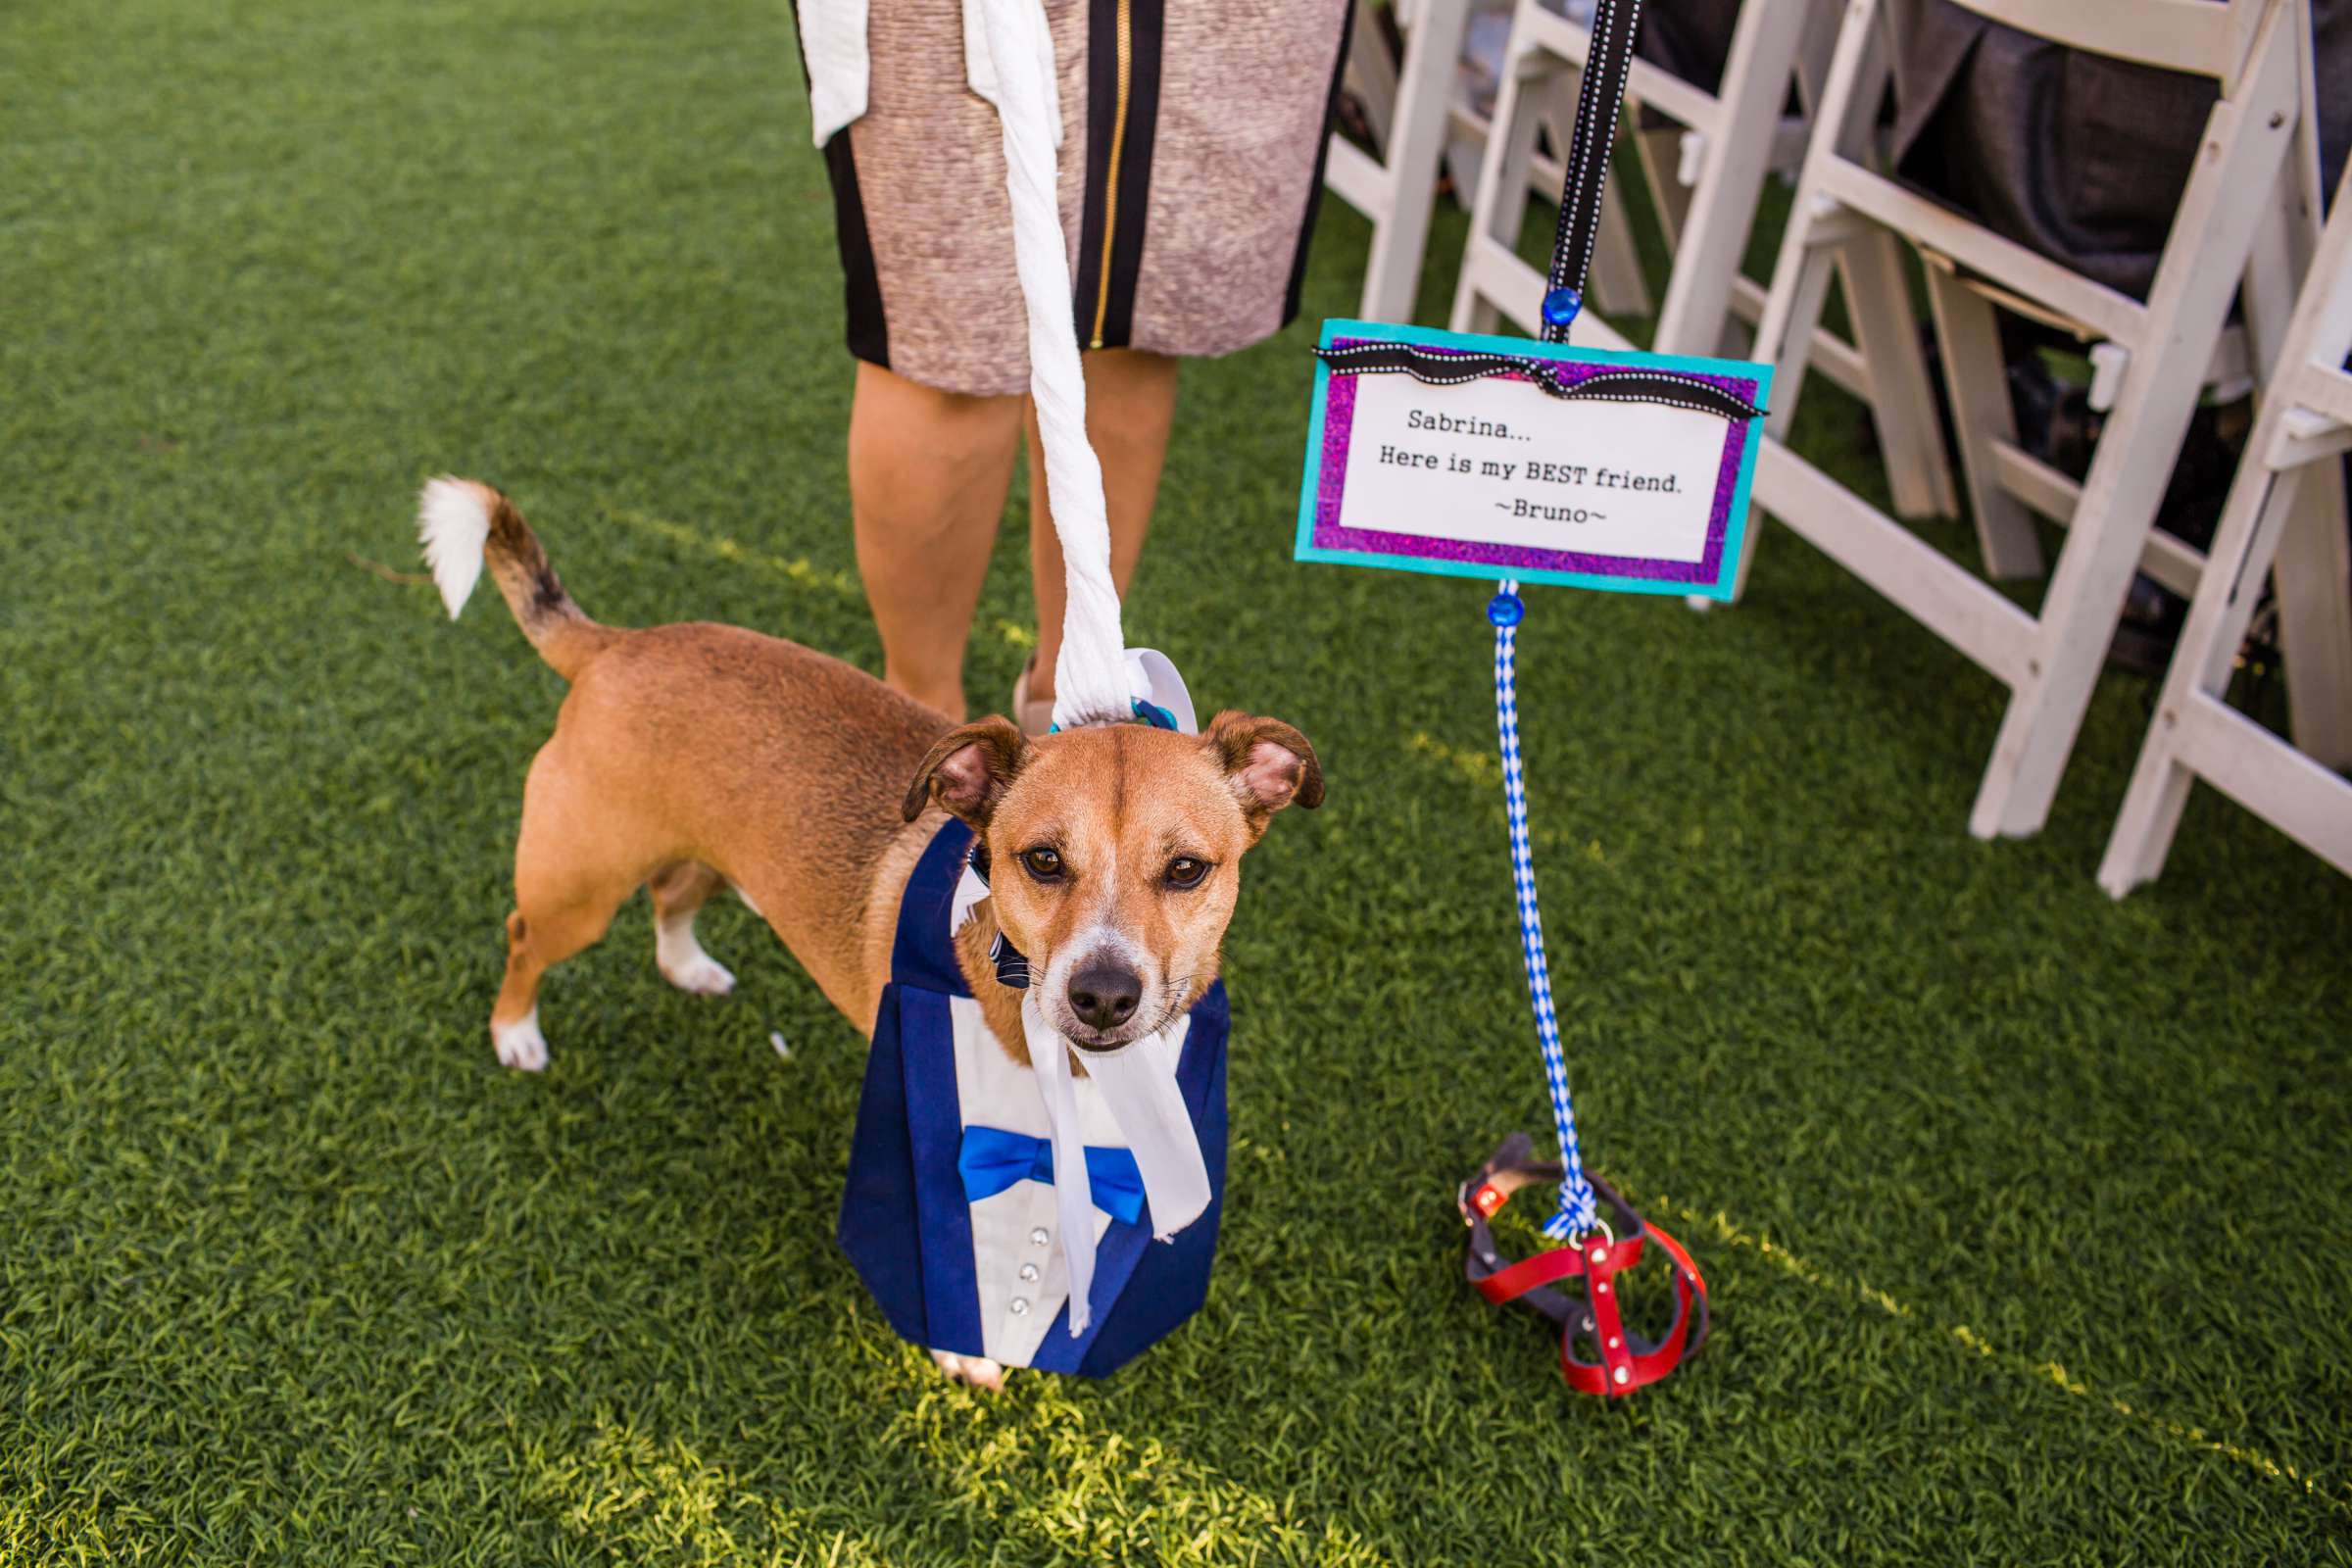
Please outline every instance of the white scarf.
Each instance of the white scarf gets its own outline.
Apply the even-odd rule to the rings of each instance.
[[[820,148],[835,134],[867,112],[871,68],[867,36],[869,0],[799,0],[798,17],[803,53],[810,82],[810,103],[814,143]],[[1000,74],[990,50],[979,0],[962,0],[967,85],[985,101],[1001,107]],[[1028,43],[1039,52],[1045,80],[1052,82],[1055,74],[1051,32],[1038,24]],[[1058,148],[1063,138],[1057,96],[1049,95],[1047,105],[1053,144]]]
[[[1155,1240],[1168,1241],[1203,1213],[1212,1196],[1204,1159],[1176,1077],[1177,1054],[1162,1033],[1152,1032],[1111,1052],[1087,1052],[1087,1070],[1133,1153],[1144,1185]],[[1022,997],[1022,1017],[1028,1051],[1051,1130],[1059,1225],[1069,1280],[1069,1331],[1075,1338],[1089,1327],[1096,1245],[1091,1191],[1070,1058],[1071,1043],[1046,1021],[1033,990]]]

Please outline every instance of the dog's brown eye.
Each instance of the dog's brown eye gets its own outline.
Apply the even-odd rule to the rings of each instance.
[[[1179,857],[1171,860],[1165,872],[1167,882],[1173,887],[1189,889],[1198,886],[1205,876],[1210,868],[1207,862],[1192,857]]]
[[[1023,866],[1032,876],[1041,881],[1054,881],[1062,875],[1063,869],[1061,858],[1055,850],[1046,847],[1039,847],[1023,852],[1020,857]]]

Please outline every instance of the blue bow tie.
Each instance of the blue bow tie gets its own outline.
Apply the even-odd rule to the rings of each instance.
[[[1054,1183],[1054,1152],[1049,1140],[995,1127],[975,1125],[965,1127],[957,1163],[967,1200],[975,1203],[1001,1193],[1023,1179]],[[1087,1146],[1085,1157],[1093,1203],[1117,1220],[1135,1224],[1141,1215],[1146,1194],[1137,1162],[1129,1149]]]

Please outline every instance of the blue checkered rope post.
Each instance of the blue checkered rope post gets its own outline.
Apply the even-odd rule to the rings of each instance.
[[[1516,579],[1503,579],[1487,612],[1495,628],[1494,682],[1498,737],[1517,908],[1532,1008],[1557,1129],[1563,1172],[1557,1210],[1544,1225],[1544,1234],[1554,1239],[1581,1239],[1596,1227],[1596,1199],[1583,1167],[1561,1040],[1550,986],[1537,895],[1518,730],[1515,690],[1515,634],[1524,612]]]

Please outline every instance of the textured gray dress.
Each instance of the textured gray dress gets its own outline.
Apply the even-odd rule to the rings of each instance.
[[[1059,153],[1059,194],[1081,344],[1193,357],[1226,354],[1264,339],[1293,318],[1321,181],[1322,157],[1351,6],[1334,0],[1045,0],[1055,47],[1064,138]],[[1027,390],[1026,319],[1015,273],[997,112],[966,87],[960,8],[947,0],[875,0],[865,33],[872,65],[866,113],[824,147],[835,199],[852,354],[934,388],[996,396]]]

